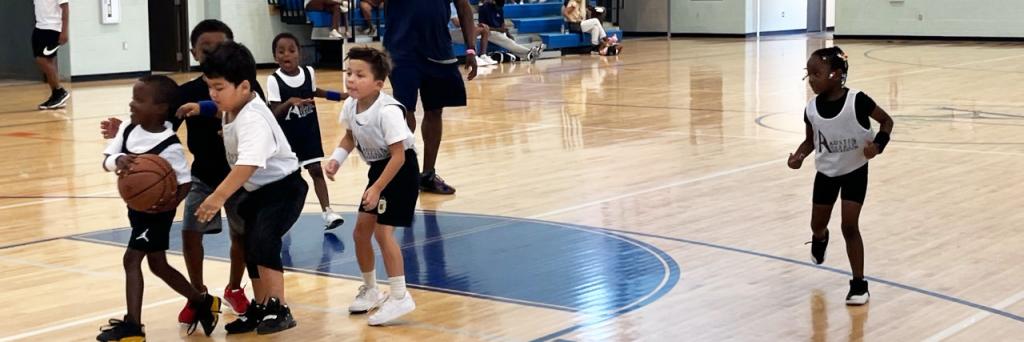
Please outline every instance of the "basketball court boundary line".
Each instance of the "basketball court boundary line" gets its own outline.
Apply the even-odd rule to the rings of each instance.
[[[641,236],[684,243],[716,249],[750,255],[818,269],[852,277],[850,272],[828,266],[816,265],[809,262],[769,254],[746,249],[700,241],[654,234],[613,229],[605,229],[614,232],[624,234]],[[1024,316],[1019,315],[949,295],[881,278],[865,275],[865,279],[889,286],[914,292],[946,301],[966,306],[1024,323]],[[1024,297],[1024,292],[1017,294]]]

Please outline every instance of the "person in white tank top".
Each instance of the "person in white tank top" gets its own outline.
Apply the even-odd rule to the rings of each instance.
[[[859,230],[859,217],[866,193],[868,174],[868,161],[883,152],[888,142],[893,125],[893,119],[863,92],[845,87],[849,67],[846,54],[838,47],[816,50],[807,61],[807,79],[816,96],[808,103],[804,115],[806,137],[797,150],[789,155],[788,166],[793,169],[799,169],[804,159],[813,151],[815,155],[816,176],[814,186],[811,226],[812,232],[811,249],[812,263],[823,264],[829,238],[828,225],[836,198],[842,196],[842,229],[853,274],[846,300],[847,305],[862,305],[868,302],[870,296],[864,274],[864,246]],[[869,118],[879,122],[879,131],[876,135],[871,127]]]

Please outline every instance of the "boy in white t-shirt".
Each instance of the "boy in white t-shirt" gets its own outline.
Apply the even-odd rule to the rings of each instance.
[[[255,62],[250,51],[242,45],[232,42],[225,42],[208,54],[201,65],[212,98],[221,112],[225,152],[232,171],[205,200],[195,214],[201,222],[209,222],[223,206],[226,200],[238,191],[242,197],[237,207],[245,227],[246,263],[255,294],[254,302],[240,318],[224,326],[229,334],[256,331],[260,334],[270,334],[297,326],[284,299],[283,266],[281,256],[282,238],[300,216],[309,185],[300,177],[298,160],[272,113],[261,98],[251,90],[250,80],[255,79]]]
[[[331,181],[349,154],[355,147],[370,166],[367,187],[362,197],[359,213],[353,235],[358,263],[365,282],[348,310],[353,313],[363,313],[379,306],[378,310],[368,318],[368,325],[383,325],[415,310],[415,303],[406,289],[402,251],[394,236],[395,226],[411,227],[419,191],[419,168],[414,147],[414,137],[405,120],[405,108],[394,98],[381,92],[390,70],[390,63],[385,53],[369,47],[356,47],[349,51],[346,85],[350,97],[343,105],[341,120],[348,127],[325,169]],[[375,237],[382,252],[391,290],[388,297],[377,289],[372,241]]]

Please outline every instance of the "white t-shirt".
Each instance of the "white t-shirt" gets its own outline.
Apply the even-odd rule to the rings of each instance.
[[[35,28],[46,30],[62,32],[62,13],[60,5],[68,3],[69,0],[34,0],[36,24]]]
[[[367,163],[386,159],[390,157],[389,145],[402,141],[405,150],[414,148],[414,136],[408,127],[405,117],[404,109],[398,101],[388,94],[380,93],[378,99],[365,111],[361,113],[356,113],[357,105],[357,100],[350,97],[344,102],[342,111],[339,120],[347,125],[352,132],[358,150]]]
[[[267,86],[267,102],[282,102],[287,99],[281,99],[280,92],[280,87],[277,82],[277,79],[272,75],[268,75],[266,84]],[[300,87],[305,81],[304,73],[300,70],[297,76],[292,76],[286,75],[280,68],[275,72],[283,80],[286,85],[292,88]],[[311,80],[311,89],[314,93],[316,90],[316,80],[313,68],[307,67],[302,67],[308,70]]]
[[[866,142],[872,140],[875,134],[872,129],[866,129],[858,121],[855,107],[858,90],[850,89],[847,95],[846,102],[839,114],[832,118],[824,118],[818,113],[816,102],[820,95],[814,97],[808,104],[805,110],[806,116],[812,127],[816,154],[815,159],[816,169],[823,174],[830,177],[835,177],[847,174],[858,169],[869,161],[862,153]]]
[[[157,133],[148,132],[138,125],[130,132],[127,142],[129,152],[139,154],[149,151],[168,138],[175,135],[171,122],[164,122],[165,131]],[[186,161],[183,147],[179,142],[165,148],[159,155],[169,163],[176,174],[176,178],[179,185],[193,181]],[[125,123],[120,126],[117,135],[109,141],[104,153],[106,157],[103,168],[107,171],[115,171],[117,157],[123,155],[122,150],[124,139],[124,133],[129,124]]]
[[[222,120],[223,136],[227,160],[232,167],[240,165],[254,166],[258,167],[254,174],[245,182],[244,188],[249,191],[254,191],[265,185],[278,181],[298,170],[299,166],[298,161],[274,116],[263,100],[259,96],[255,97],[241,109],[232,122],[228,123]]]

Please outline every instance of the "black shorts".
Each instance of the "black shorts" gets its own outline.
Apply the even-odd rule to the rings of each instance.
[[[32,34],[32,45],[34,56],[36,57],[55,58],[57,55],[57,51],[60,46],[59,43],[60,31],[46,30],[35,28]]]
[[[415,208],[419,193],[419,169],[416,152],[412,149],[407,149],[405,153],[405,162],[391,181],[381,192],[379,205],[373,210],[366,210],[360,205],[359,211],[376,215],[378,224],[400,227],[410,227],[413,222]],[[391,158],[383,160],[372,162],[368,174],[368,189],[380,176]]]
[[[304,206],[308,187],[298,170],[282,179],[266,185],[256,190],[246,194],[238,205],[238,211],[245,225],[246,263],[251,278],[259,278],[258,265],[281,271],[283,267],[281,256],[282,244],[281,239],[295,223],[299,217]]]
[[[861,167],[847,174],[835,177],[829,177],[819,172],[815,177],[813,195],[813,204],[820,205],[833,205],[840,194],[842,200],[863,204],[865,199],[868,180],[868,163]]]
[[[394,96],[409,112],[414,112],[417,104],[417,91],[423,102],[423,110],[428,111],[436,110],[448,107],[460,107],[466,105],[466,91],[458,63],[445,64],[434,62],[422,57],[406,59],[395,59],[390,77]]]
[[[133,210],[128,208],[128,216],[132,230],[128,244],[128,248],[138,250],[147,253],[165,251],[169,248],[169,233],[175,214],[174,210],[161,213],[152,214]]]

